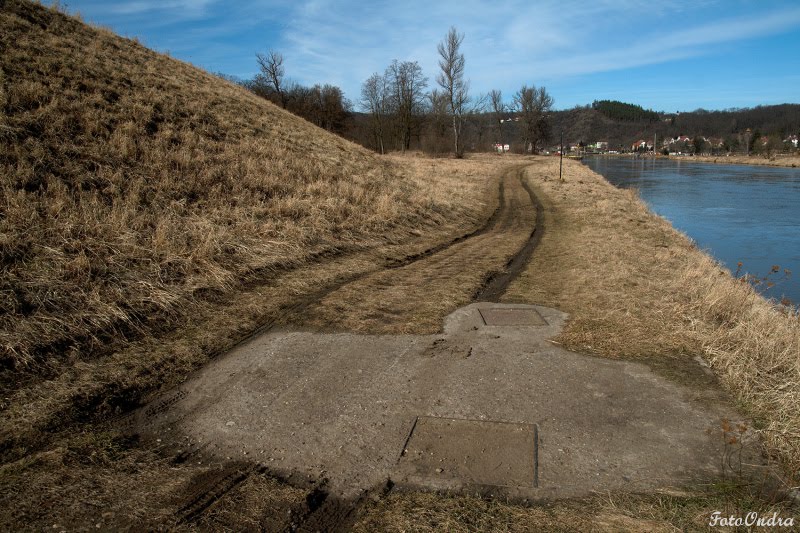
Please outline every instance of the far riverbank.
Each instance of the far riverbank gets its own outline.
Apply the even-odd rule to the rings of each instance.
[[[786,155],[780,154],[767,158],[760,156],[752,156],[734,155],[728,156],[724,155],[718,156],[692,156],[687,158],[693,161],[721,164],[742,165],[752,165],[795,168],[800,167],[800,156],[796,155]]]
[[[666,156],[659,154],[656,159],[663,160],[682,160],[694,162],[710,163],[732,165],[750,165],[795,168],[800,168],[800,155],[788,155],[780,154],[767,158],[755,155],[751,156],[739,155],[697,156],[686,155],[684,156]],[[624,153],[626,154],[586,154],[586,156],[597,157],[622,158],[642,158],[653,159],[651,154],[642,155],[638,154]]]

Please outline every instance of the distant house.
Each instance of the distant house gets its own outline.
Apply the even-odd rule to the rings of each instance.
[[[510,150],[510,145],[508,144],[495,143],[493,146],[495,150],[499,153],[503,153],[511,151]]]
[[[599,141],[595,142],[594,147],[596,150],[603,151],[607,151],[608,149],[608,141]]]
[[[679,155],[684,153],[688,153],[691,151],[690,147],[692,143],[692,139],[684,134],[679,136],[673,137],[666,142],[665,146],[668,147],[668,152],[672,155]]]
[[[798,135],[794,135],[787,137],[784,141],[785,144],[788,144],[796,148],[798,147]]]
[[[647,142],[648,141],[642,140],[636,141],[638,142],[633,143],[631,147],[632,151],[637,151],[650,150],[652,149],[652,145]]]

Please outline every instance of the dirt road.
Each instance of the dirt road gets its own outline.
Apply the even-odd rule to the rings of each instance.
[[[257,470],[310,487],[307,513],[296,521],[300,528],[323,529],[346,526],[360,500],[397,488],[465,490],[529,500],[586,494],[598,490],[653,490],[716,474],[720,447],[712,433],[722,417],[736,415],[695,402],[692,392],[655,375],[645,365],[599,359],[569,352],[549,343],[569,317],[557,310],[533,305],[472,302],[477,298],[495,301],[514,274],[500,275],[508,265],[523,265],[537,238],[535,201],[524,185],[520,167],[503,176],[500,207],[485,228],[472,236],[339,287],[315,302],[306,302],[282,326],[252,339],[203,369],[183,385],[137,412],[131,423],[132,430],[181,459],[219,465],[219,477],[193,487],[182,506],[183,520],[191,523],[213,506],[224,505],[225,495]]]
[[[503,275],[510,260],[524,248],[526,243],[535,239],[536,212],[533,197],[524,186],[521,176],[523,166],[510,169],[503,175],[500,185],[500,205],[486,225],[468,238],[454,242],[443,248],[417,255],[398,262],[398,266],[369,275],[347,284],[331,292],[296,315],[287,317],[284,323],[301,328],[310,328],[316,331],[344,331],[368,333],[431,333],[440,330],[444,316],[457,307],[468,304],[476,298],[484,299],[482,293],[490,284],[495,295],[503,288],[493,281],[501,278],[506,285],[509,278]]]

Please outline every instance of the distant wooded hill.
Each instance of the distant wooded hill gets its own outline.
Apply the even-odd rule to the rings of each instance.
[[[693,137],[697,135],[725,139],[736,138],[749,128],[754,136],[773,135],[783,138],[800,133],[800,104],[789,104],[717,111],[700,110],[675,114],[661,113],[644,109],[637,105],[607,101],[596,101],[591,105],[553,112],[552,132],[556,137],[563,130],[565,143],[608,141],[611,150],[622,146],[629,148],[632,142],[641,139],[650,141],[656,133],[660,139],[682,135]]]
[[[762,136],[770,136],[782,139],[800,133],[800,104],[789,104],[717,111],[698,110],[673,114],[653,111],[634,104],[605,100],[571,109],[550,112],[551,123],[549,140],[543,146],[550,147],[557,145],[562,131],[565,145],[583,143],[587,145],[606,140],[609,149],[630,149],[632,143],[642,139],[652,144],[654,134],[658,136],[659,148],[664,139],[678,136],[716,138],[725,142],[733,151],[746,149],[743,140],[746,129],[752,130],[749,137],[751,143]],[[448,123],[430,114],[423,114],[415,118],[411,147],[434,153],[445,153],[449,150]],[[465,125],[465,138],[468,151],[485,151],[493,149],[493,144],[500,141],[497,119],[492,113],[471,114]],[[369,115],[355,112],[350,114],[342,135],[373,149],[369,132]],[[514,120],[516,113],[509,111],[503,115],[506,119],[503,125],[502,140],[516,152],[522,150],[519,123]]]

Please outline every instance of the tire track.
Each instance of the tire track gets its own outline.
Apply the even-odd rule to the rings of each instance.
[[[524,167],[514,167],[502,176],[498,189],[500,197],[498,207],[484,225],[474,231],[420,253],[388,262],[379,270],[342,279],[282,308],[280,316],[250,335],[248,339],[281,325],[297,325],[321,330],[344,329],[359,331],[401,331],[408,326],[416,332],[427,327],[439,329],[442,317],[454,308],[473,300],[498,298],[527,262],[541,235],[541,208],[523,178]],[[324,486],[310,491],[308,505],[294,517],[290,531],[342,530],[355,519],[361,499],[348,500],[329,493]],[[191,524],[254,473],[265,471],[263,466],[233,463],[196,487],[183,501],[178,514],[180,523]],[[390,481],[383,490],[374,492],[388,493],[391,489]],[[414,320],[421,315],[427,320]]]
[[[465,239],[460,239],[441,249],[400,266],[371,273],[331,291],[309,308],[295,325],[325,331],[353,331],[367,333],[432,333],[440,328],[442,319],[449,311],[476,299],[497,299],[528,260],[539,237],[536,226],[541,220],[535,197],[523,182],[523,166],[506,171],[502,178],[500,209],[484,229]]]

